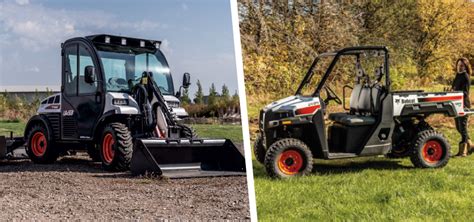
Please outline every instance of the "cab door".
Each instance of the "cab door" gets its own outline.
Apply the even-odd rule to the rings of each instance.
[[[100,85],[97,80],[100,76],[98,61],[92,49],[86,43],[79,41],[64,44],[63,55],[62,105],[62,138],[65,140],[91,140],[93,137],[93,131],[95,126],[101,115],[103,108],[103,99],[101,93]],[[96,71],[95,81],[92,83],[85,82],[85,70],[87,66],[93,66]]]

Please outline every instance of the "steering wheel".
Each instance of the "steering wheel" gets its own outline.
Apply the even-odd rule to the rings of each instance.
[[[342,101],[332,89],[328,86],[324,86],[325,92],[326,90],[327,97],[324,101],[327,105],[329,101],[333,100],[338,104],[342,104]]]

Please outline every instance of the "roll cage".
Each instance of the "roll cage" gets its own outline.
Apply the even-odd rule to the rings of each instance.
[[[358,57],[366,51],[383,51],[384,55],[384,71],[386,76],[385,81],[385,87],[387,91],[390,91],[390,87],[391,83],[389,73],[389,57],[388,48],[384,46],[358,46],[352,47],[344,48],[338,51],[332,52],[323,53],[319,55],[315,58],[307,72],[304,77],[295,94],[296,95],[300,95],[303,88],[311,79],[314,74],[313,70],[316,66],[321,58],[326,57],[334,57],[328,67],[312,95],[313,98],[319,95],[324,86],[326,81],[330,75],[333,69],[341,56],[346,55],[353,55]]]

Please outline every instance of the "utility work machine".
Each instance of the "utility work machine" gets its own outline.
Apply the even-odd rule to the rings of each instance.
[[[94,161],[101,161],[104,168],[113,171],[124,171],[130,169],[133,174],[153,173],[159,175],[166,171],[186,171],[190,175],[200,176],[241,175],[245,174],[245,163],[243,155],[229,139],[197,139],[193,130],[177,121],[178,118],[164,98],[162,92],[173,91],[169,87],[172,83],[169,66],[159,47],[159,41],[132,38],[109,35],[95,35],[69,39],[62,44],[62,80],[61,93],[50,96],[42,101],[36,115],[31,118],[26,125],[24,137],[0,137],[0,158],[10,156],[13,150],[24,145],[29,158],[36,163],[54,163],[59,156],[68,154],[70,150],[86,150]],[[187,88],[190,84],[190,75],[186,72],[183,76],[182,88]]]
[[[314,61],[306,74],[295,95],[273,102],[262,109],[259,118],[259,133],[254,145],[254,153],[258,161],[264,165],[269,176],[282,178],[308,174],[312,171],[314,158],[321,159],[335,159],[382,155],[390,157],[404,157],[409,156],[414,166],[422,168],[434,168],[446,166],[450,157],[450,146],[444,136],[435,130],[424,120],[432,114],[443,114],[450,117],[455,117],[471,114],[463,108],[463,92],[392,91],[389,66],[389,53],[387,47],[377,46],[362,46],[358,47],[345,48],[337,52],[320,54]],[[350,83],[343,86],[338,92],[342,95],[342,100],[330,85],[335,80],[339,83],[343,80]],[[366,73],[363,66],[372,66],[375,70],[373,74]],[[342,112],[328,107],[330,101],[334,101]],[[349,107],[346,107],[346,96],[351,89]],[[328,121],[324,121],[327,113]]]

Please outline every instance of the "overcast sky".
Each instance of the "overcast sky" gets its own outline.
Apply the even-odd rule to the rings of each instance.
[[[161,40],[163,50],[168,60],[174,79],[176,90],[179,86],[184,72],[191,72],[192,84],[190,89],[193,96],[196,89],[196,80],[200,80],[207,95],[209,87],[213,81],[218,89],[225,83],[232,93],[238,88],[234,55],[231,15],[229,1],[219,0],[201,0],[197,1],[175,0],[152,1],[146,0],[110,0],[106,1],[88,0],[72,1],[50,0],[0,0],[0,86],[29,85],[60,85],[60,43],[69,38],[94,34],[104,33]]]

